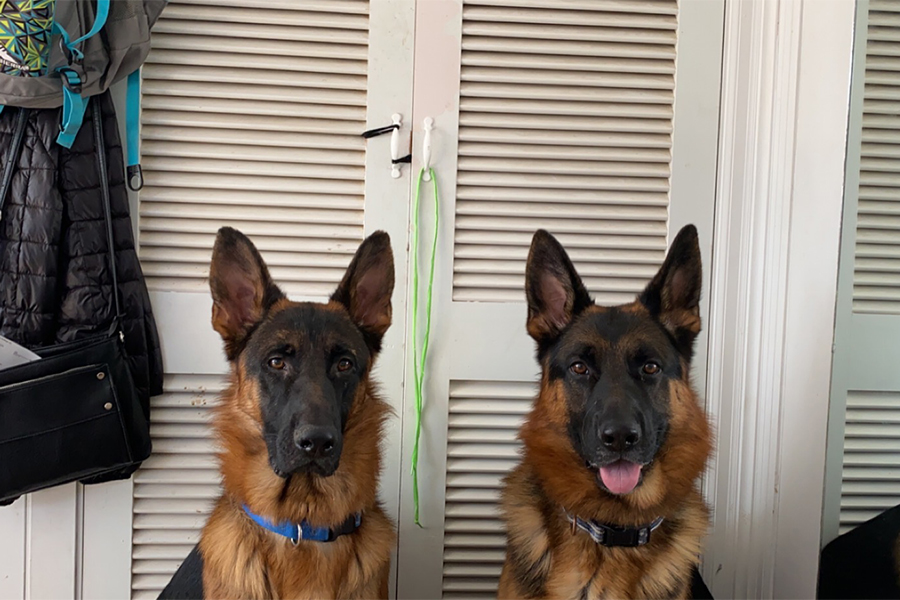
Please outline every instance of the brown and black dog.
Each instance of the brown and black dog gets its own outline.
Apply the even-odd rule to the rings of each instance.
[[[213,328],[222,336],[232,375],[213,423],[222,449],[219,454],[224,491],[202,533],[199,549],[203,560],[203,585],[205,598],[387,598],[390,555],[396,531],[377,500],[382,429],[390,409],[376,394],[370,371],[390,323],[394,268],[389,236],[379,231],[363,241],[329,303],[290,302],[272,280],[266,265],[252,242],[235,229],[221,228],[215,241],[210,274]]]
[[[688,598],[693,570],[697,563],[710,516],[696,484],[711,451],[710,425],[688,378],[694,341],[700,330],[701,259],[696,229],[688,225],[676,237],[660,270],[633,303],[614,307],[596,307],[561,244],[547,232],[538,230],[533,239],[526,268],[527,330],[537,343],[537,355],[542,371],[539,395],[519,435],[524,445],[522,463],[506,478],[500,506],[507,529],[508,546],[499,588],[500,598]]]

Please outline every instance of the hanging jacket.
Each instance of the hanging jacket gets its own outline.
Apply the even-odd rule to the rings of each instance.
[[[105,333],[113,322],[115,312],[111,305],[112,279],[107,264],[106,233],[91,110],[86,111],[85,120],[70,150],[54,143],[59,130],[60,109],[24,109],[8,107],[0,115],[0,168],[8,162],[16,134],[24,135],[9,194],[0,211],[0,334],[31,349]],[[142,271],[136,254],[125,184],[125,174],[115,112],[109,92],[89,98],[89,102],[100,102],[103,116],[102,129],[106,147],[119,287],[124,313],[123,330],[132,373],[146,414],[149,419],[149,397],[162,393],[162,363],[158,336]]]

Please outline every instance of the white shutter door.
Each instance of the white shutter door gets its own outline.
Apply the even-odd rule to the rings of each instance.
[[[140,196],[140,256],[149,287],[154,290],[206,292],[209,255],[217,228],[229,224],[251,235],[272,268],[274,278],[290,292],[323,297],[333,289],[363,235],[363,204],[366,142],[359,134],[365,130],[368,39],[367,2],[341,1],[322,3],[308,11],[305,3],[236,2],[226,7],[214,1],[195,0],[170,2],[154,30],[153,49],[143,70],[142,159],[146,182]]]
[[[859,524],[900,503],[900,378],[895,367],[900,361],[900,120],[900,6],[887,0],[872,0],[859,4],[845,191],[845,202],[839,277],[824,517],[823,543]]]
[[[847,399],[841,493],[839,532],[843,533],[888,509],[900,504],[900,461],[896,458],[900,444],[900,392],[849,392]]]
[[[465,1],[463,7],[458,160],[454,256],[453,300],[462,301],[523,301],[524,263],[532,233],[540,227],[552,231],[570,249],[587,285],[600,302],[619,303],[630,300],[661,261],[665,249],[675,62],[676,1],[610,3],[590,2],[560,10],[555,2],[533,3]]]
[[[865,65],[861,144],[859,151],[858,209],[856,231],[855,264],[853,280],[853,311],[859,313],[900,314],[900,123],[897,118],[900,100],[900,8],[893,2],[870,2]]]
[[[139,252],[162,340],[165,368],[165,393],[151,400],[151,432],[155,451],[129,483],[129,515],[118,517],[118,526],[129,529],[127,560],[115,559],[129,571],[130,590],[104,588],[84,596],[155,598],[196,542],[221,487],[210,420],[227,372],[219,337],[211,328],[208,268],[216,230],[227,224],[247,233],[261,251],[277,283],[294,299],[324,301],[336,286],[363,237],[379,228],[390,232],[396,256],[395,326],[388,334],[376,371],[386,398],[399,410],[403,373],[405,299],[408,178],[391,179],[388,139],[365,140],[360,133],[371,127],[389,124],[392,113],[411,113],[412,46],[392,36],[412,40],[413,0],[246,1],[172,0],[154,29],[153,48],[143,69],[142,156],[145,184],[139,198]],[[390,514],[398,515],[399,430],[390,429],[382,494]],[[86,554],[91,569],[108,568]]]
[[[199,534],[221,490],[219,473],[214,454],[215,446],[210,423],[213,408],[217,403],[217,394],[224,389],[224,377],[211,375],[167,375],[164,383],[165,393],[151,400],[153,454],[134,476],[132,591],[133,598],[156,598],[184,558],[199,539]]]
[[[497,582],[505,555],[506,538],[502,523],[495,510],[500,490],[500,479],[518,463],[520,445],[516,436],[531,405],[536,389],[534,383],[497,381],[455,381],[450,382],[447,431],[447,453],[444,522],[442,596],[446,597],[495,596]]]
[[[517,431],[534,398],[537,369],[531,339],[525,334],[524,260],[534,231],[543,227],[560,237],[598,302],[614,304],[632,300],[662,262],[670,229],[689,221],[699,221],[706,257],[711,237],[718,87],[709,83],[684,91],[684,106],[710,107],[711,111],[677,110],[676,72],[682,48],[713,82],[720,67],[721,32],[700,13],[717,3],[683,1],[689,8],[682,16],[677,1],[442,0],[418,4],[414,111],[417,124],[427,117],[435,118],[433,161],[442,202],[431,343],[420,454],[421,529],[413,524],[411,479],[402,479],[399,590],[400,597],[494,597],[506,544],[496,509],[501,478],[518,462]],[[404,422],[406,448],[412,444],[415,414],[408,408]],[[459,54],[430,42],[451,35],[459,42]],[[702,150],[690,160],[679,158],[679,150]],[[688,65],[682,79],[689,84],[693,76]],[[420,226],[427,231],[431,216],[426,214]],[[678,195],[672,181],[682,181]]]
[[[170,3],[154,30],[153,47],[143,70],[142,159],[146,185],[140,195],[139,252],[149,289],[155,292],[199,294],[208,306],[208,267],[216,229],[229,224],[250,236],[271,268],[273,277],[289,294],[323,298],[333,290],[363,236],[365,161],[366,98],[368,42],[368,2],[335,2],[308,7],[301,3],[217,3],[192,0]],[[221,375],[178,375],[192,370],[176,365],[166,379],[166,394],[152,400],[153,455],[134,477],[132,592],[134,598],[155,598],[193,546],[220,490],[207,404],[224,388]],[[182,327],[184,318],[195,318],[208,327],[208,315],[181,305],[177,302],[158,320]],[[163,345],[188,343],[171,330]],[[221,355],[212,335],[207,351]]]

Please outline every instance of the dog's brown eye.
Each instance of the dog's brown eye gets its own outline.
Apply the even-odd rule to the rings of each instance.
[[[587,374],[588,370],[587,366],[582,362],[575,362],[570,366],[570,370],[577,375],[583,375]]]
[[[273,369],[280,370],[284,369],[285,365],[284,360],[280,357],[273,357],[268,360],[268,366]]]
[[[337,367],[340,372],[345,372],[352,368],[353,364],[349,359],[344,358],[338,362]]]
[[[644,373],[650,375],[655,375],[660,371],[661,367],[657,363],[653,362],[646,362],[642,368]]]

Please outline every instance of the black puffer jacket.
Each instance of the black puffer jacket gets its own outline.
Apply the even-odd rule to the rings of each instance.
[[[111,300],[112,281],[108,261],[103,199],[100,189],[90,105],[71,151],[56,144],[60,110],[28,110],[23,144],[0,221],[0,334],[30,348],[80,339],[108,331],[115,313]],[[114,109],[109,93],[89,99],[101,103],[108,168],[119,289],[123,306],[126,347],[145,411],[149,415],[149,396],[162,393],[162,364],[158,337],[146,287],[135,249],[129,210],[122,153]],[[20,109],[8,107],[0,115],[0,168],[8,162]]]

